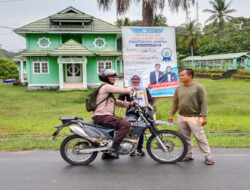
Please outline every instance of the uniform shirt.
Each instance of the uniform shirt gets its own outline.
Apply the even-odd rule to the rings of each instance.
[[[114,98],[110,97],[107,101],[102,102],[96,109],[93,113],[92,117],[93,117],[97,115],[114,115],[115,113],[115,105],[126,108],[129,107],[129,102],[125,102],[120,100],[116,100],[115,102]],[[99,91],[96,99],[96,103],[98,103],[102,101],[104,99],[110,94],[128,94],[132,91],[133,87],[123,88],[118,87],[105,83],[105,84]]]
[[[200,84],[196,82],[192,83],[194,84],[188,85],[182,85],[177,87],[173,98],[173,104],[170,115],[174,115],[177,110],[179,110],[179,114],[183,116],[196,116],[200,115],[202,117],[206,117],[207,115],[207,97],[205,88]]]

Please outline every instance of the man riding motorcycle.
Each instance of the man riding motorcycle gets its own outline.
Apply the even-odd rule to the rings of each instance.
[[[120,144],[122,141],[126,136],[129,131],[131,124],[127,121],[120,117],[115,116],[115,105],[122,107],[129,108],[127,107],[131,107],[135,104],[132,102],[127,102],[119,100],[114,99],[114,94],[128,94],[136,87],[132,87],[122,88],[114,86],[115,78],[117,75],[115,71],[111,69],[106,69],[100,73],[99,74],[99,78],[104,84],[100,89],[97,95],[96,101],[96,105],[97,104],[109,96],[109,98],[105,101],[98,105],[96,109],[93,113],[92,118],[95,123],[109,128],[117,129],[117,131],[111,149],[110,149],[112,153],[117,154],[126,154],[130,153],[126,150],[120,147]]]

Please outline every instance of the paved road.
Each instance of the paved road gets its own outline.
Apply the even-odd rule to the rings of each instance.
[[[194,161],[169,165],[165,165],[159,164],[150,159],[148,155],[144,158],[132,158],[125,156],[118,160],[110,161],[104,161],[100,159],[100,155],[90,166],[71,166],[64,162],[57,151],[33,151],[11,152],[0,152],[0,190],[74,190],[78,189],[85,190],[178,190],[250,190],[250,149],[213,149],[216,165],[212,166],[205,166],[202,155],[196,150],[196,156]]]

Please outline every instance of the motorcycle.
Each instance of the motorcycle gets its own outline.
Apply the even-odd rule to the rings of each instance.
[[[160,163],[173,164],[183,159],[187,152],[187,142],[181,134],[172,130],[158,130],[156,125],[170,125],[174,126],[175,124],[164,121],[155,121],[153,117],[154,112],[148,107],[142,107],[138,104],[136,102],[133,108],[132,106],[132,111],[128,111],[127,115],[124,119],[131,123],[131,127],[129,133],[120,145],[122,148],[132,152],[136,150],[140,136],[147,128],[151,134],[147,141],[146,146],[147,152],[152,159]],[[110,149],[112,145],[116,130],[104,127],[93,122],[84,120],[79,117],[60,117],[62,124],[54,128],[58,128],[52,135],[54,139],[62,129],[69,126],[70,130],[73,134],[65,138],[61,144],[60,149],[60,154],[65,161],[72,165],[87,165],[93,161],[94,161],[97,156],[98,152],[105,152],[110,153]]]

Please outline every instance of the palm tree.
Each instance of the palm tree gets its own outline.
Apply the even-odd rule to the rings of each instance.
[[[207,12],[213,14],[205,21],[208,22],[212,21],[214,26],[215,25],[218,24],[219,26],[219,31],[222,31],[224,28],[224,24],[226,19],[227,21],[233,18],[233,17],[228,14],[235,12],[237,10],[233,9],[229,9],[230,5],[231,5],[232,1],[226,4],[225,0],[212,0],[214,1],[209,1],[212,7],[212,9],[207,9],[203,10],[203,12]]]
[[[116,23],[115,23],[117,27],[121,28],[123,26],[130,26],[131,24],[131,22],[128,17],[123,18],[125,19],[117,19]]]
[[[153,24],[153,20],[155,11],[159,8],[162,11],[165,5],[165,0],[137,0],[135,1],[140,2],[142,1],[142,25],[145,26],[152,26]],[[187,9],[188,0],[168,0],[168,3],[170,7],[171,11],[176,11],[177,13],[180,7],[184,10],[186,11]],[[118,15],[123,14],[127,11],[132,1],[133,0],[116,0],[116,7],[117,13]],[[99,5],[99,8],[103,8],[104,12],[106,10],[109,10],[113,1],[114,0],[97,0]],[[192,0],[193,5],[195,1],[196,0]]]
[[[153,20],[153,26],[167,26],[167,21],[166,17],[161,14],[157,14],[159,15],[155,14]]]
[[[180,37],[179,41],[180,45],[185,47],[189,49],[191,52],[192,57],[193,55],[193,51],[198,48],[200,47],[200,24],[196,24],[196,21],[191,21],[190,23],[184,24],[182,26],[182,31],[180,33]]]

